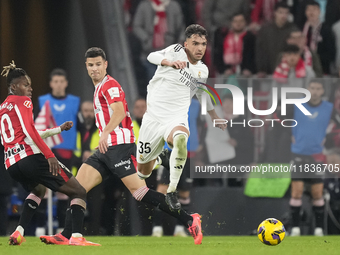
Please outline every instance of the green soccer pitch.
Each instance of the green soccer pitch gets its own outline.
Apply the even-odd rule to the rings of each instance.
[[[276,246],[267,246],[261,243],[256,236],[212,236],[204,237],[201,245],[194,245],[194,240],[190,237],[185,238],[179,237],[141,237],[137,236],[133,237],[120,237],[94,236],[85,238],[90,241],[100,243],[102,247],[84,247],[64,246],[48,245],[41,243],[39,238],[33,237],[26,237],[26,242],[19,246],[8,246],[8,237],[0,237],[0,254],[3,255],[91,255],[150,255],[194,255],[205,254],[209,255],[218,254],[256,255],[257,254],[299,254],[318,255],[322,254],[327,255],[340,253],[340,236],[334,236],[316,237],[312,236],[294,237],[286,237],[283,242]]]

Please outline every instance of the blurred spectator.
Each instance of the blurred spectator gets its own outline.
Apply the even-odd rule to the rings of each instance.
[[[255,0],[254,8],[253,9],[251,13],[251,20],[250,29],[253,31],[257,31],[260,27],[263,24],[271,22],[274,18],[274,10],[275,4],[280,0]]]
[[[184,21],[185,27],[189,26],[189,25],[197,23],[196,20],[196,5],[197,0],[178,0],[176,1],[180,4],[184,18]]]
[[[255,39],[256,39],[254,34],[246,30],[246,21],[245,16],[241,13],[233,15],[230,29],[224,28],[220,28],[216,31],[215,36],[214,60],[216,68],[220,74],[229,75],[236,73],[241,74],[245,76],[249,76],[255,72]]]
[[[258,77],[264,77],[268,74],[272,74],[275,68],[278,55],[281,53],[284,48],[286,40],[290,33],[295,27],[292,23],[288,22],[289,8],[287,4],[283,2],[278,2],[275,6],[274,18],[273,22],[265,25],[260,29],[257,36],[256,45],[256,66],[258,73]]]
[[[324,22],[327,27],[331,29],[332,25],[340,19],[340,1],[336,0],[314,0],[319,4],[320,8],[320,22]],[[295,17],[295,23],[299,26],[297,27],[303,28],[304,25],[306,21],[306,14],[305,16],[306,5],[311,2],[315,2],[312,0],[300,0],[302,1],[298,1],[298,5],[297,10]]]
[[[7,207],[9,200],[9,198],[12,193],[12,180],[10,176],[5,168],[4,161],[4,148],[0,141],[0,220],[0,236],[5,236],[7,235],[8,215],[8,207]]]
[[[333,178],[329,178],[325,180],[325,188],[329,193],[329,205],[328,209],[327,228],[327,235],[340,235],[340,229],[338,228],[340,220],[340,185],[339,174],[336,172]],[[335,147],[329,150],[328,149],[326,156],[329,169],[333,169],[334,174],[334,170],[338,168],[340,164],[340,147]]]
[[[184,32],[185,26],[183,16],[180,5],[176,1],[170,0],[144,0],[138,5],[133,22],[133,32],[140,41],[142,47],[141,60],[146,69],[148,80],[152,78],[157,67],[156,65],[150,63],[146,58],[149,53],[162,49],[170,45],[184,41]]]
[[[248,0],[206,0],[204,6],[202,13],[205,27],[212,38],[216,29],[225,26],[230,27],[230,23],[234,14],[237,13],[242,13],[246,18],[248,22],[250,14],[250,1]]]
[[[230,138],[228,143],[235,148],[235,157],[227,161],[228,164],[237,165],[244,165],[252,163],[254,160],[254,136],[249,126],[247,125],[243,126],[243,125],[228,125],[228,130]],[[222,104],[224,117],[224,118],[230,122],[231,119],[235,123],[242,123],[244,119],[244,116],[238,115],[233,115],[233,98],[230,94],[224,97]]]
[[[309,83],[308,89],[311,94],[311,98],[309,102],[302,104],[312,115],[305,115],[296,106],[289,112],[285,118],[292,118],[296,120],[298,124],[292,128],[292,143],[291,148],[292,156],[292,160],[291,164],[297,169],[291,172],[291,198],[289,203],[291,208],[292,224],[292,229],[291,236],[300,236],[300,213],[302,202],[302,196],[305,183],[310,184],[313,209],[315,217],[315,224],[314,235],[323,237],[325,205],[323,195],[323,184],[325,172],[313,171],[313,169],[317,168],[317,164],[325,163],[325,158],[323,154],[323,144],[326,134],[326,130],[330,122],[333,107],[332,103],[322,100],[322,97],[325,91],[324,86],[320,81],[314,80]]]
[[[299,47],[295,45],[287,45],[284,50],[282,59],[279,65],[277,66],[273,75],[273,78],[280,83],[284,83],[289,86],[298,87],[305,87],[306,83],[307,85],[311,79],[315,77],[315,74],[311,67],[311,66],[305,64],[304,60],[301,58],[300,51]]]
[[[68,85],[67,74],[64,69],[53,69],[50,75],[50,88],[52,89],[51,93],[39,96],[39,110],[41,110],[45,103],[49,101],[50,106],[52,113],[57,125],[60,125],[67,121],[73,121],[73,128],[66,132],[62,132],[63,142],[60,144],[52,148],[52,151],[61,163],[63,163],[68,169],[72,169],[73,163],[73,152],[76,148],[77,128],[77,116],[80,104],[80,98],[76,96],[66,93],[66,89]],[[57,204],[57,216],[59,224],[59,228],[63,228],[65,223],[66,211],[68,204],[68,198],[66,195],[57,192],[58,201]],[[37,229],[37,235],[40,236],[45,234],[43,229]]]
[[[312,67],[312,68],[315,73],[316,77],[322,77],[323,73],[321,64],[320,59],[317,53],[312,51],[311,52],[309,48],[306,44],[306,38],[299,29],[295,28],[290,34],[287,40],[286,41],[288,45],[295,45],[299,47],[300,51],[301,57],[304,61],[305,65]],[[282,58],[282,54],[280,54],[279,59],[280,62]]]
[[[330,64],[334,61],[336,52],[335,51],[335,43],[334,36],[330,28],[326,26],[321,22],[320,15],[321,11],[319,3],[315,1],[311,1],[306,4],[305,14],[307,19],[303,27],[303,33],[307,39],[307,45],[310,49],[310,50],[318,53],[320,57],[322,67],[325,74],[330,74]]]
[[[335,68],[338,70],[340,70],[340,20],[334,24],[332,28],[333,33],[334,33],[336,45],[336,51],[335,64]]]

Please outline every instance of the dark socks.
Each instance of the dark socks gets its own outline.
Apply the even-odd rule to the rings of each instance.
[[[301,206],[295,207],[297,206],[290,206],[291,212],[292,222],[292,226],[295,227],[299,227],[300,223],[300,214]]]
[[[23,206],[23,211],[19,220],[19,225],[21,225],[24,229],[27,228],[27,227],[33,216],[35,212],[38,207],[38,204],[34,201],[30,199],[26,199]]]
[[[182,209],[175,211],[171,211],[168,205],[166,204],[164,195],[158,192],[151,190],[149,190],[142,199],[141,201],[145,203],[151,204],[157,207],[161,210],[180,220],[184,226],[185,225],[187,227],[192,224],[192,222],[193,218]]]
[[[74,204],[74,205],[71,206],[72,218],[72,233],[80,233],[80,235],[83,231],[83,224],[85,212],[85,210],[82,206]]]
[[[315,217],[316,228],[317,227],[319,227],[323,229],[324,227],[324,219],[325,207],[324,205],[322,206],[313,206],[313,210]]]
[[[153,225],[156,226],[162,226],[162,217],[163,219],[162,215],[163,213],[160,209],[156,208],[154,212],[153,221]]]
[[[57,215],[59,226],[59,228],[63,228],[65,223],[66,215],[66,211],[68,207],[69,203],[69,201],[67,200],[58,200],[57,203]]]
[[[70,238],[72,234],[72,217],[71,208],[68,208],[66,211],[65,225],[64,229],[61,233],[63,236],[69,239],[70,239]]]

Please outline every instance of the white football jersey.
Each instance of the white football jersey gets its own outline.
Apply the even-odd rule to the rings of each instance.
[[[182,69],[175,69],[171,67],[158,65],[157,69],[147,88],[147,110],[144,117],[151,118],[163,124],[169,123],[171,121],[180,117],[187,116],[192,97],[196,94],[199,98],[204,90],[196,88],[199,87],[206,89],[206,87],[196,82],[205,83],[209,73],[207,66],[200,60],[195,66],[189,62],[185,49],[181,44],[175,44],[177,45],[172,45],[161,51],[156,52],[163,54],[164,58],[170,61],[174,61],[178,60],[187,62],[186,68]]]

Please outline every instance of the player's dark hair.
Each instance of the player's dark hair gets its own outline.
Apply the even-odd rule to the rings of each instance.
[[[320,8],[320,4],[317,2],[313,0],[311,0],[306,3],[306,8],[305,8],[306,10],[308,6],[318,6],[316,7]]]
[[[2,71],[1,74],[2,76],[6,77],[7,85],[9,88],[10,86],[13,82],[13,80],[19,78],[23,76],[27,76],[27,74],[25,70],[21,68],[17,68],[13,60],[12,59],[12,64],[11,62],[8,66],[4,66]]]
[[[50,74],[50,82],[54,76],[61,76],[65,77],[66,81],[67,79],[67,74],[65,70],[60,68],[55,68],[55,70],[54,68]]]
[[[284,53],[290,54],[289,53],[297,54],[300,52],[300,48],[297,45],[289,44],[285,46],[283,52]]]
[[[197,24],[192,24],[187,27],[185,31],[185,36],[186,38],[190,38],[193,34],[198,35],[201,37],[203,36],[207,38],[208,34],[206,29],[203,27]]]
[[[276,11],[280,8],[289,9],[289,7],[286,2],[282,1],[281,2],[277,2],[274,7],[274,11]]]
[[[309,81],[309,85],[308,86],[313,83],[316,83],[322,85],[323,89],[325,89],[326,88],[324,82],[323,84],[323,79],[321,78],[314,78]]]
[[[231,20],[232,20],[237,16],[241,16],[242,15],[246,21],[246,19],[245,14],[241,12],[237,12],[235,13],[231,16]]]
[[[106,60],[106,55],[105,53],[101,48],[97,47],[93,47],[91,48],[90,48],[86,51],[85,56],[85,60],[86,62],[87,58],[94,58],[100,56],[102,57],[105,62]]]

